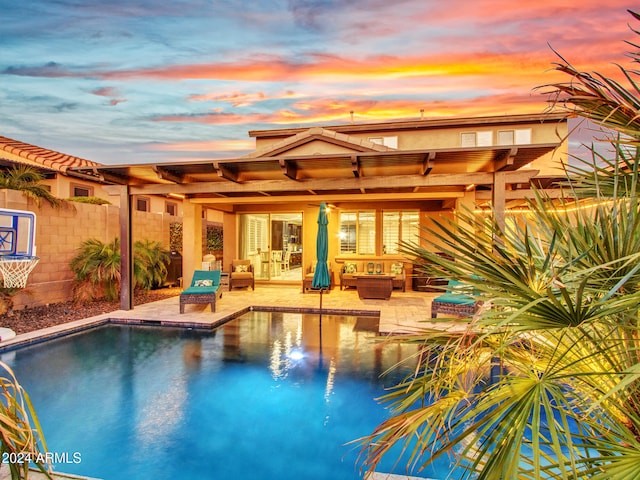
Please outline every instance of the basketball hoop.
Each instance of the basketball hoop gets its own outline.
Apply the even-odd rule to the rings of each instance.
[[[5,288],[25,288],[27,283],[28,276],[35,267],[39,260],[39,257],[35,256],[21,255],[0,255],[0,272],[3,278]]]

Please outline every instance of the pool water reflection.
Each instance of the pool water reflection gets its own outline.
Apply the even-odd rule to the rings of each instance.
[[[107,479],[300,479],[361,479],[356,463],[357,448],[347,443],[371,432],[388,414],[374,399],[409,372],[398,368],[390,375],[381,375],[398,362],[415,353],[416,346],[377,343],[374,319],[323,315],[321,328],[317,315],[253,312],[212,331],[110,325],[3,354],[31,397],[42,424],[50,452],[80,453],[81,462],[55,465],[55,470]],[[396,458],[391,458],[379,469],[391,472]],[[420,475],[443,479],[445,474],[429,471]],[[395,473],[405,473],[399,465]]]

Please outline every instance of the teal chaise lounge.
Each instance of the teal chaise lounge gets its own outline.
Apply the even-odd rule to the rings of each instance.
[[[191,286],[183,291],[180,295],[180,314],[184,313],[184,308],[186,304],[202,304],[209,303],[211,306],[211,311],[215,312],[216,299],[222,297],[222,290],[220,287],[221,272],[218,270],[209,271],[205,270],[196,270],[194,273]]]
[[[446,292],[433,300],[431,310],[431,318],[436,318],[438,313],[460,316],[473,316],[477,310],[481,302],[477,298],[469,294],[466,286],[462,283],[454,280],[450,280],[447,285]]]

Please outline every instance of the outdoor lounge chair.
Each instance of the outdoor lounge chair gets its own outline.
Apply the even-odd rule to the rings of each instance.
[[[445,293],[435,298],[432,303],[431,312],[431,318],[436,318],[438,313],[449,314],[459,316],[473,316],[481,303],[476,297],[467,293],[464,284],[454,280],[450,280],[447,285],[447,289]]]
[[[220,270],[195,270],[190,287],[184,290],[180,295],[180,314],[184,313],[184,308],[186,304],[204,304],[209,303],[211,306],[211,311],[215,313],[216,303],[216,299],[222,297],[222,290],[220,286],[221,273]]]
[[[252,290],[255,290],[254,281],[254,275],[253,266],[250,260],[245,260],[233,259],[231,267],[231,271],[229,277],[229,290],[230,290],[236,287],[247,287],[251,286]]]

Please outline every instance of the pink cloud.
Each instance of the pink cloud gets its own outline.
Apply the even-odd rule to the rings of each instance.
[[[118,98],[120,95],[116,89],[112,87],[104,87],[93,90],[92,93],[95,95],[109,98],[108,105],[115,106],[119,104],[128,101],[124,98]]]

